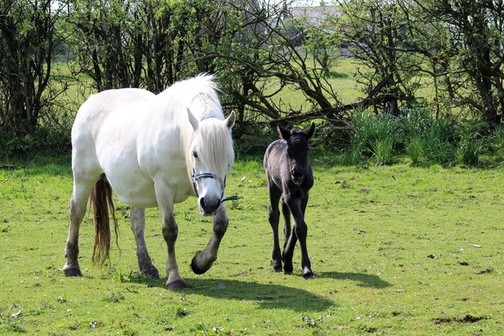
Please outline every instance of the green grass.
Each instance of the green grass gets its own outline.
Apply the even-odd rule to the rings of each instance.
[[[308,247],[316,279],[304,280],[301,276],[299,247],[295,252],[295,274],[290,276],[273,272],[270,266],[272,239],[267,217],[268,200],[260,160],[238,161],[228,179],[228,195],[240,195],[240,201],[226,205],[231,222],[220,249],[219,259],[205,275],[197,276],[191,273],[189,264],[194,252],[206,246],[211,230],[211,220],[197,213],[195,199],[190,199],[176,207],[176,216],[179,226],[177,256],[181,272],[192,288],[181,291],[169,291],[162,288],[165,280],[149,281],[138,277],[133,237],[126,219],[120,219],[120,253],[114,246],[110,266],[101,268],[91,264],[93,229],[90,217],[83,223],[80,237],[81,265],[85,276],[81,278],[65,278],[60,269],[64,263],[64,248],[68,226],[68,204],[72,184],[69,164],[62,160],[0,169],[0,334],[77,335],[87,334],[106,335],[370,335],[500,335],[504,333],[503,269],[504,265],[504,229],[502,224],[504,168],[484,169],[443,168],[439,166],[415,167],[404,165],[361,167],[346,167],[320,162],[313,156],[315,181],[306,215],[308,226]],[[147,211],[146,239],[155,264],[162,271],[166,257],[166,247],[161,234],[159,212],[154,209]]]
[[[329,83],[341,102],[346,103],[352,103],[362,99],[363,94],[361,91],[361,86],[355,79],[359,65],[357,60],[349,58],[340,57],[334,60],[328,80]],[[292,86],[288,86],[275,98],[275,102],[278,103],[287,105],[291,104],[294,109],[303,109],[304,112],[310,108],[309,101],[305,99],[301,99],[302,95],[299,90]],[[266,89],[265,92],[273,92],[278,90],[279,84],[277,80],[270,80]]]

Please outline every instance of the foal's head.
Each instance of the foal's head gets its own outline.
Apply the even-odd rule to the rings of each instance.
[[[315,129],[315,125],[312,123],[311,125],[303,130],[294,129],[290,130],[279,126],[277,128],[279,134],[282,139],[286,140],[287,144],[287,156],[289,160],[290,177],[293,182],[298,185],[302,183],[306,173],[309,169],[308,154],[309,145],[308,141],[314,133]]]

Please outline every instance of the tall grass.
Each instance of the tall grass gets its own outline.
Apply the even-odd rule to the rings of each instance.
[[[376,163],[380,165],[391,164],[396,143],[401,130],[398,120],[391,116],[385,115],[378,117],[371,116],[365,112],[359,111],[354,114],[352,121],[355,128],[355,133],[352,139],[350,148],[352,163],[356,163],[360,160],[368,158],[373,158]]]
[[[421,165],[440,164],[447,167],[456,164],[472,166],[480,165],[482,155],[487,154],[492,155],[497,158],[504,156],[504,128],[499,128],[489,134],[484,134],[483,130],[487,129],[486,125],[469,121],[457,120],[448,116],[438,118],[432,117],[426,109],[417,108],[406,111],[402,116],[381,115],[377,116],[361,111],[356,111],[351,120],[355,131],[351,139],[351,144],[347,150],[345,157],[346,164],[354,164],[369,162],[378,165],[388,165],[402,159],[407,158],[412,165]]]
[[[451,118],[443,117],[436,119],[430,116],[426,110],[422,109],[414,109],[402,117],[406,137],[405,144],[405,149],[413,164],[440,163],[440,164],[447,165],[454,162],[456,158],[456,151],[455,146],[456,132],[455,123]]]

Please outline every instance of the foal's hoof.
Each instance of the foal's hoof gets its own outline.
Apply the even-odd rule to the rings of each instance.
[[[293,266],[291,265],[284,265],[284,273],[289,275],[293,273]]]
[[[314,274],[310,269],[306,268],[303,271],[303,277],[306,279],[312,279],[316,276]]]
[[[273,265],[273,270],[276,272],[281,272],[282,270],[282,264],[283,263],[274,261],[272,267]]]
[[[82,276],[82,274],[80,268],[76,267],[66,268],[64,266],[63,271],[64,275],[67,277],[78,277]]]
[[[180,279],[169,283],[167,282],[165,286],[165,287],[170,290],[179,290],[184,289],[188,287],[185,281]]]

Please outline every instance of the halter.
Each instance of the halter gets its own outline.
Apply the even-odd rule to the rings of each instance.
[[[207,172],[198,174],[196,174],[194,167],[192,170],[192,182],[194,191],[197,197],[199,196],[198,194],[197,187],[196,183],[200,180],[207,178],[211,178],[215,179],[219,182],[221,186],[222,192],[221,199],[224,194],[224,190],[226,185],[226,179],[223,180],[221,177],[215,174]],[[233,200],[235,201],[238,200],[238,196],[230,196],[221,200],[221,204],[222,203],[226,201]]]

